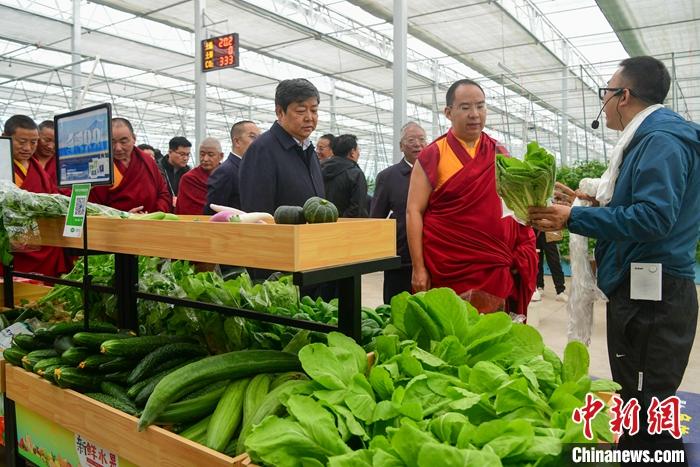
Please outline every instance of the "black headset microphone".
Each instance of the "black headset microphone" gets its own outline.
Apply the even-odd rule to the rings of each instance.
[[[610,100],[614,97],[624,92],[624,89],[618,89],[606,100],[600,110],[600,111],[595,120],[593,120],[591,124],[591,128],[595,130],[596,129],[598,128],[600,123],[599,120],[605,107]]]

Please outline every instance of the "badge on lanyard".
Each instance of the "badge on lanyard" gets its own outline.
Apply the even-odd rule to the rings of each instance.
[[[630,284],[630,299],[635,300],[639,300],[662,301],[662,264],[658,263],[631,263]]]

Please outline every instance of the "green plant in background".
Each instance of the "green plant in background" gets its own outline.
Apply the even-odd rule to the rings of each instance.
[[[599,178],[603,173],[607,167],[604,163],[597,161],[590,161],[588,162],[579,162],[572,166],[562,167],[558,170],[556,178],[558,182],[562,183],[574,190],[578,188],[580,181],[584,178]],[[563,229],[563,239],[559,245],[560,256],[568,261],[570,256],[569,247],[569,233],[568,229]],[[589,255],[592,255],[596,243],[595,239],[589,238],[588,245]]]

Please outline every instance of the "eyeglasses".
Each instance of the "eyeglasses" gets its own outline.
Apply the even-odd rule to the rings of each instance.
[[[188,159],[191,157],[190,153],[186,153],[175,151],[171,151],[175,154],[181,157]]]
[[[420,144],[424,144],[427,142],[426,138],[414,138],[413,137],[405,139],[405,143],[411,145],[418,143]]]
[[[612,88],[608,87],[604,87],[602,88],[598,88],[599,100],[603,101],[605,96],[608,91],[616,93],[612,95],[617,95],[622,93],[620,92],[627,88],[623,88],[617,87]]]

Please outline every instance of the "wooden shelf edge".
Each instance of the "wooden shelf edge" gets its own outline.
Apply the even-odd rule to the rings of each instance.
[[[159,465],[170,466],[194,466],[203,465],[215,467],[238,467],[250,462],[249,457],[244,454],[233,458],[191,441],[157,426],[152,426],[142,433],[137,431],[137,418],[115,409],[72,390],[61,389],[36,375],[14,366],[3,362],[4,373],[6,380],[6,397],[45,418],[73,432],[78,433],[116,453],[121,457],[138,465],[147,466]]]

